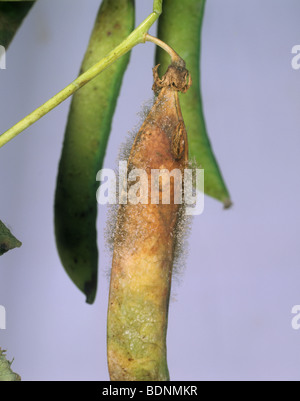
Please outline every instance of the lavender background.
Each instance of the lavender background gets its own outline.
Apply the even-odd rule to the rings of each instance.
[[[300,42],[300,1],[293,0],[208,0],[203,30],[202,81],[206,121],[213,145],[232,195],[235,207],[225,212],[216,200],[206,198],[204,214],[193,221],[186,268],[175,281],[170,309],[168,340],[168,360],[172,380],[300,380],[300,332],[292,329],[292,306],[300,304],[299,209],[300,199],[299,180],[300,72],[291,69],[292,47]],[[110,259],[105,250],[103,233],[106,219],[106,208],[100,207],[98,223],[100,255],[99,292],[94,306],[85,305],[83,296],[72,284],[62,268],[56,252],[53,228],[53,201],[57,169],[69,104],[68,100],[9,144],[0,150],[0,217],[23,243],[23,247],[2,257],[0,261],[0,304],[7,308],[7,330],[0,331],[0,346],[8,349],[8,356],[16,358],[13,367],[26,380],[108,380],[106,356],[106,316],[109,281],[107,277]],[[96,0],[39,0],[17,35],[7,54],[7,70],[0,70],[0,132],[3,132],[70,82],[77,75],[100,1]],[[151,98],[152,72],[155,46],[147,44],[134,48],[117,108],[104,167],[114,167],[120,144],[138,121],[136,114],[144,101]],[[152,0],[137,0],[137,24],[152,11]]]

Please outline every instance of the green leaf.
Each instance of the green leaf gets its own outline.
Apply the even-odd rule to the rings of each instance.
[[[21,377],[17,374],[12,371],[11,366],[12,362],[9,362],[6,358],[6,354],[5,356],[6,351],[2,351],[0,347],[0,382],[19,381],[21,381]]]
[[[0,221],[0,256],[1,256],[8,251],[18,247],[21,247],[22,243],[15,238],[7,227]]]
[[[36,1],[23,1],[19,2],[11,1],[6,1],[4,2],[0,2],[0,45],[5,47],[7,49],[17,31],[21,25],[24,19],[35,2]]]

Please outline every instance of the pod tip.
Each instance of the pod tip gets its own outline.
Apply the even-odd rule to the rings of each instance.
[[[224,200],[223,203],[224,209],[228,209],[232,207],[233,204],[232,201],[228,198]]]
[[[92,289],[94,290],[86,291],[85,290],[86,299],[86,303],[90,305],[91,305],[95,302],[96,294],[96,289]]]
[[[86,296],[86,303],[92,305],[94,302],[96,297],[97,289],[97,272],[94,272],[94,273],[89,281],[86,281],[84,286],[83,291]]]
[[[95,299],[95,293],[88,293],[90,294],[85,294],[86,296],[86,303],[90,305],[92,305],[94,303]]]

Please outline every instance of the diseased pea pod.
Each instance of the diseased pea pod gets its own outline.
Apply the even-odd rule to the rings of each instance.
[[[158,95],[156,101],[139,131],[132,147],[128,161],[128,176],[135,171],[143,171],[146,177],[138,182],[128,178],[128,202],[119,208],[114,238],[114,249],[110,287],[107,330],[108,364],[111,381],[169,381],[166,342],[170,289],[178,226],[183,210],[182,206],[175,201],[175,194],[182,190],[182,181],[177,179],[170,180],[170,172],[176,171],[182,178],[184,170],[188,165],[188,149],[187,136],[179,104],[178,91],[186,92],[191,82],[187,80],[188,72],[183,65],[172,64],[161,81],[155,67],[154,72],[155,83],[153,89]],[[152,175],[153,171],[160,172],[162,179],[161,184],[157,181],[157,201],[152,201]],[[162,203],[163,195],[170,189],[170,202]],[[131,191],[140,194],[139,202],[129,195]]]
[[[0,2],[0,45],[5,47],[7,49],[17,31],[31,8],[36,1],[9,2],[7,1],[5,2]]]
[[[77,287],[86,295],[88,303],[93,303],[96,295],[97,283],[98,257],[96,222],[97,212],[96,193],[97,189],[96,182],[96,174],[102,167],[114,112],[122,81],[129,59],[129,52],[91,82],[74,94],[70,109],[58,174],[55,201],[55,232],[58,251],[64,268]],[[130,34],[134,26],[134,17],[135,13],[134,0],[104,0],[101,5],[84,59],[80,73],[84,72],[105,56]]]
[[[225,207],[229,207],[231,204],[230,197],[214,154],[208,136],[204,117],[200,85],[200,66],[201,32],[205,6],[205,0],[191,0],[187,1],[177,0],[164,0],[163,11],[158,23],[158,37],[172,47],[186,62],[187,67],[193,78],[193,85],[187,94],[183,96],[180,95],[180,99],[183,117],[186,124],[189,141],[190,159],[196,161],[197,165],[204,169],[205,175],[205,193],[210,196],[223,202]],[[157,47],[156,64],[161,64],[161,71],[165,71],[168,65],[168,55],[161,49]]]

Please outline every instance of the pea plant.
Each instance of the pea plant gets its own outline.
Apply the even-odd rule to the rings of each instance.
[[[126,186],[129,190],[118,207],[113,237],[113,253],[107,323],[107,349],[109,373],[112,381],[164,381],[170,379],[167,361],[166,340],[170,289],[176,249],[186,210],[184,202],[176,202],[176,193],[185,191],[180,180],[170,179],[170,171],[176,171],[181,178],[189,167],[205,169],[204,192],[223,203],[225,208],[231,205],[230,197],[208,138],[202,105],[200,86],[200,58],[201,32],[206,0],[154,0],[152,13],[135,29],[135,0],[102,0],[78,77],[64,89],[0,136],[1,148],[69,97],[72,96],[57,178],[54,213],[56,243],[62,266],[77,288],[84,293],[88,304],[93,304],[97,291],[99,257],[98,253],[96,224],[97,212],[97,173],[102,168],[122,80],[129,63],[131,48],[150,41],[157,46],[156,65],[153,69],[155,100],[134,140],[127,158]],[[17,30],[35,2],[0,2],[0,43],[7,49]],[[0,220],[0,255],[22,245]],[[20,376],[12,372],[11,365],[5,358],[5,352],[0,350],[0,381],[20,380]],[[150,184],[153,171],[159,170],[157,199],[153,202],[153,190]],[[158,20],[157,38],[148,34],[149,29]],[[144,179],[133,174],[136,170],[144,172]],[[169,202],[163,202],[165,190],[169,193]],[[129,196],[130,192],[137,195],[134,199]]]

